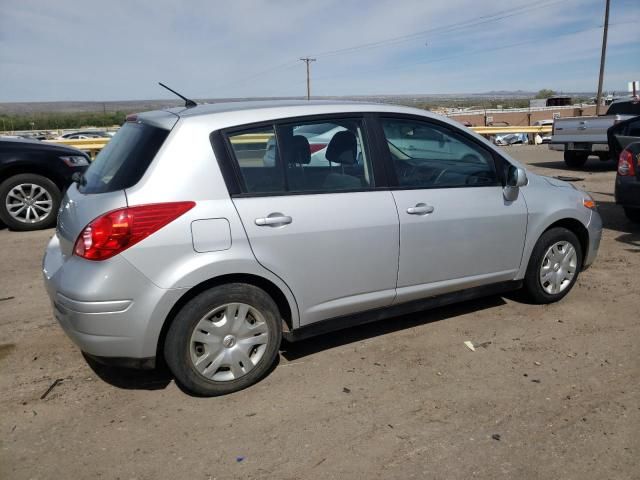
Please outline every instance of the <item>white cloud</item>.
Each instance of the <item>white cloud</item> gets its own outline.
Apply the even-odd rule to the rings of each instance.
[[[373,1],[327,0],[323,2],[283,0],[192,1],[144,0],[99,2],[95,0],[22,0],[18,2],[0,0],[0,71],[3,77],[0,101],[132,99],[166,97],[155,83],[160,80],[194,97],[303,95],[305,90],[304,67],[298,57],[318,53],[318,61],[312,65],[314,93],[327,95],[385,93],[417,93],[549,88],[569,90],[595,89],[601,34],[599,29],[558,37],[563,32],[576,30],[602,22],[602,6],[600,0],[566,0],[497,21],[450,32],[434,32],[409,41],[332,56],[321,53],[467,21],[481,21],[484,16],[533,4],[520,0],[508,3],[467,0],[428,2],[421,0],[381,0]],[[621,61],[620,50],[636,58],[640,55],[635,29],[612,26],[607,76],[607,88],[625,88],[625,77],[637,76],[637,63]],[[632,0],[613,1],[612,23],[640,17],[640,6]],[[535,38],[535,43],[482,54],[481,50],[522,42]],[[478,52],[442,61],[432,60],[466,52]],[[289,68],[272,68],[287,63]]]

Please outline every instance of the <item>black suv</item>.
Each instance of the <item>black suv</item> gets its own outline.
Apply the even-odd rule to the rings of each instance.
[[[615,183],[615,199],[617,204],[623,206],[626,216],[633,222],[640,223],[640,116],[618,123],[607,130],[609,147],[612,157],[618,159],[618,165]]]
[[[84,172],[90,160],[87,154],[77,149],[33,140],[4,138],[0,138],[0,222],[14,230],[37,230],[55,225],[57,213],[63,193],[72,181],[72,177],[75,172]]]

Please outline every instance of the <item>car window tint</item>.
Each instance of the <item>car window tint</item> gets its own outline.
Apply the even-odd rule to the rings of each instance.
[[[140,180],[167,137],[170,131],[145,124],[126,122],[100,152],[84,175],[84,182],[80,184],[79,189],[82,193],[92,194],[110,192],[130,188]],[[68,138],[83,137],[77,134]]]
[[[612,115],[616,114],[623,115],[640,115],[640,101],[624,101],[622,102],[612,103],[607,111],[606,115]]]
[[[243,130],[229,135],[228,139],[243,180],[245,193],[276,193],[285,191],[285,184],[283,172],[280,164],[273,126]]]
[[[288,190],[292,192],[325,192],[372,188],[374,184],[370,160],[364,145],[364,132],[361,119],[337,119],[333,121],[288,123],[278,126],[278,142],[287,182]]]
[[[496,185],[498,181],[492,156],[488,151],[451,129],[427,122],[399,119],[381,119],[382,125],[389,149],[389,153],[399,187],[430,188],[466,187]]]

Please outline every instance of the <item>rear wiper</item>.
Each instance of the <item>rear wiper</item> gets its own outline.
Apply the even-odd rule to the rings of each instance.
[[[160,86],[161,86],[174,94],[180,98],[185,101],[185,107],[188,108],[196,107],[197,103],[194,101],[182,95],[169,87],[161,82],[158,82]]]

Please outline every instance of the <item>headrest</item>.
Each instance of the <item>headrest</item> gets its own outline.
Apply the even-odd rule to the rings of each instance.
[[[349,131],[340,131],[335,134],[327,146],[326,155],[327,160],[331,162],[351,165],[357,163],[357,143],[355,135]]]
[[[294,135],[291,141],[290,150],[288,156],[288,164],[309,164],[311,159],[310,152],[310,147],[307,138],[301,135]]]

